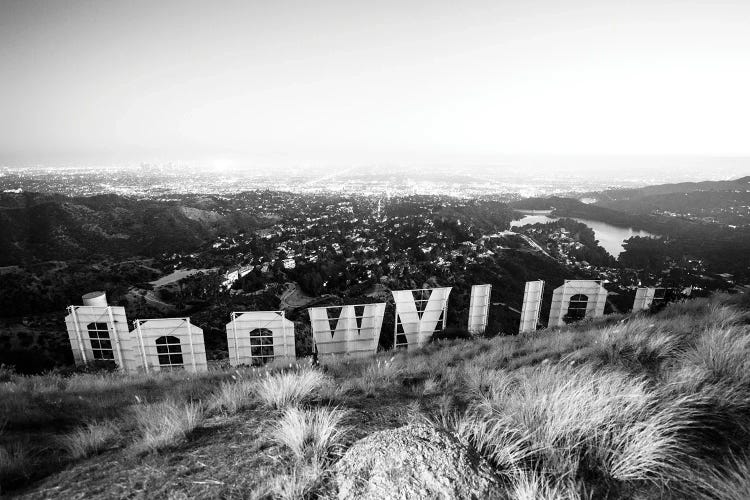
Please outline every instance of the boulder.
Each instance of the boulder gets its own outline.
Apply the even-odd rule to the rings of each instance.
[[[411,499],[477,499],[498,497],[500,481],[488,463],[450,433],[425,424],[413,424],[399,428],[376,432],[355,443],[334,467],[334,481],[338,488],[338,499],[376,499],[380,500]]]

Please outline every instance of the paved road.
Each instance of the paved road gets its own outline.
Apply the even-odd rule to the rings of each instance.
[[[547,251],[531,238],[523,234],[518,233],[514,233],[517,234],[522,238],[533,248],[537,250],[545,255],[550,258],[553,258]]]
[[[299,308],[304,306],[315,298],[308,296],[301,291],[296,283],[286,283],[286,288],[280,298],[280,309],[282,310]]]

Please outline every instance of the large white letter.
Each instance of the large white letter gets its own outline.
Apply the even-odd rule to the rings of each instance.
[[[492,285],[486,284],[484,285],[473,285],[471,291],[468,322],[468,330],[470,334],[475,335],[484,334],[487,325],[491,292]]]
[[[207,372],[206,352],[202,328],[192,325],[189,318],[162,318],[160,319],[136,320],[133,333],[138,337],[141,349],[142,365],[145,371],[155,370],[159,371],[166,370],[183,369],[193,372]]]
[[[656,292],[656,288],[637,288],[636,294],[633,306],[633,311],[637,311],[648,310],[651,306],[654,300]]]
[[[608,291],[601,286],[600,282],[595,280],[566,280],[563,285],[554,290],[549,318],[548,327],[565,325],[565,317],[568,316],[572,319],[595,318],[603,316]]]
[[[84,365],[90,362],[105,361],[112,361],[121,369],[125,371],[137,371],[139,364],[140,353],[134,337],[129,333],[126,313],[124,307],[116,306],[108,306],[105,292],[93,292],[83,296],[84,306],[68,306],[68,315],[64,318],[76,366]]]
[[[523,333],[536,331],[540,312],[545,281],[539,280],[526,282],[525,286],[520,325],[519,329],[519,333]]]
[[[443,288],[392,291],[396,307],[396,321],[394,327],[394,347],[403,346],[421,346],[429,341],[436,329],[444,329],[446,322],[448,299],[451,287]],[[400,334],[404,337],[405,341],[399,341]],[[403,332],[397,331],[400,326]]]
[[[252,311],[248,312],[233,312],[231,321],[226,325],[230,364],[235,367],[243,364],[252,365],[264,364],[269,361],[280,359],[295,360],[295,346],[294,323],[286,318],[284,311]]]
[[[381,302],[374,304],[308,308],[316,349],[320,355],[342,354],[361,355],[375,354],[378,346],[386,304]]]

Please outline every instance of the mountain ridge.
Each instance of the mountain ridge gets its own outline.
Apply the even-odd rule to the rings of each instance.
[[[72,197],[56,194],[33,193],[13,194],[0,194],[0,265],[13,265],[27,262],[71,258],[85,258],[93,254],[120,256],[140,255],[149,256],[172,251],[188,251],[197,248],[221,231],[232,232],[254,228],[259,224],[254,217],[233,212],[227,215],[206,208],[203,203],[188,204],[189,200],[167,201],[133,198],[111,194],[82,197]]]

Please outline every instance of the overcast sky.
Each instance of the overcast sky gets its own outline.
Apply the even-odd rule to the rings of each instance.
[[[507,154],[749,155],[750,149],[750,1],[568,0],[411,1],[407,0],[208,1],[122,0],[0,0],[0,165],[194,160],[216,165],[282,161],[312,163],[461,160],[489,161]]]

